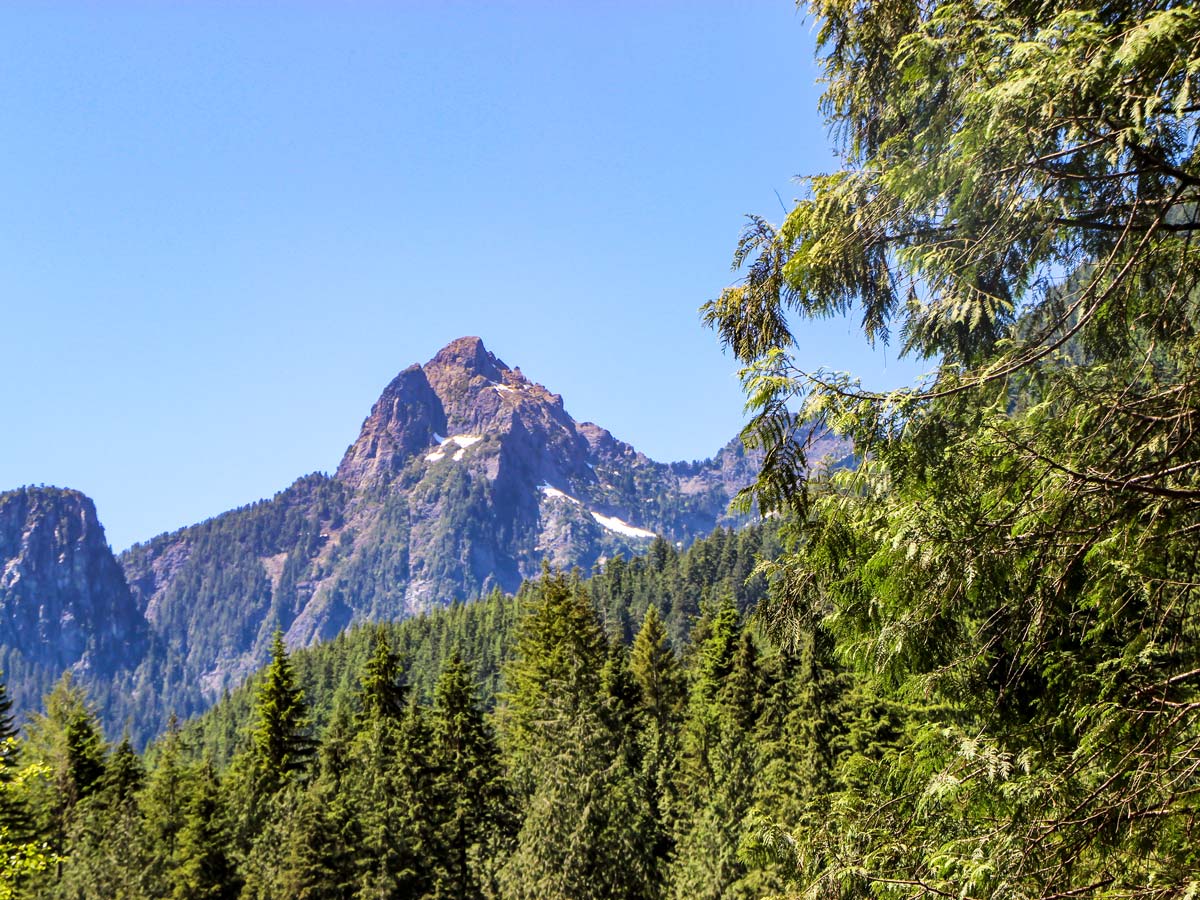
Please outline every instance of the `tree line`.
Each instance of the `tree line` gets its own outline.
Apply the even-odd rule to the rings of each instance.
[[[516,611],[494,683],[461,649],[470,642],[447,641],[429,691],[403,665],[422,656],[402,634],[416,624],[362,628],[339,649],[290,654],[277,634],[270,664],[248,690],[252,700],[231,753],[212,737],[220,731],[175,724],[141,757],[126,740],[108,747],[81,690],[66,677],[6,758],[4,826],[9,847],[25,846],[29,860],[9,873],[9,896],[72,898],[314,897],[581,898],[751,897],[782,886],[777,865],[749,866],[738,848],[751,825],[764,815],[794,819],[861,763],[903,740],[906,711],[882,702],[853,715],[854,683],[815,641],[784,653],[766,643],[741,610],[727,578],[747,566],[736,550],[763,545],[761,532],[719,533],[682,555],[666,544],[656,559],[618,560],[597,577],[548,572],[515,597],[482,601],[475,610],[503,602]],[[711,579],[682,642],[671,640],[672,596],[663,586],[701,570]],[[350,687],[317,678],[310,702],[297,669],[329,672],[313,659],[355,659]],[[418,630],[437,632],[436,618],[467,637],[462,609],[428,616]],[[645,610],[614,620],[601,601],[646,598]],[[637,624],[629,641],[622,630],[629,619]]]

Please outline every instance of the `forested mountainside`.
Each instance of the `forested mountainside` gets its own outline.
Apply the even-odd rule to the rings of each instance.
[[[642,552],[657,533],[684,544],[727,520],[730,497],[752,480],[757,463],[734,442],[709,462],[669,465],[653,462],[597,425],[576,423],[566,412],[561,399],[491,355],[478,338],[463,338],[448,345],[424,366],[409,366],[384,390],[333,477],[310,475],[273,499],[133,547],[119,558],[138,603],[155,629],[170,636],[170,668],[204,695],[180,709],[195,710],[238,683],[263,661],[272,631],[281,628],[290,647],[332,637],[353,621],[394,619],[457,599],[475,598],[498,588],[511,593],[546,562],[589,569],[605,556]]]
[[[268,669],[194,723],[171,729],[142,760],[126,743],[107,747],[78,687],[64,680],[18,750],[20,760],[38,773],[10,794],[4,814],[46,841],[61,865],[25,872],[15,897],[539,897],[757,896],[782,884],[780,872],[741,861],[737,847],[751,815],[786,815],[835,790],[854,790],[868,761],[905,744],[905,730],[917,707],[860,702],[861,686],[810,641],[784,652],[763,641],[744,614],[766,594],[762,577],[748,577],[758,559],[780,552],[772,530],[718,531],[682,554],[661,539],[644,558],[614,561],[592,579],[552,572],[518,591],[388,624],[357,627],[320,646],[289,654],[277,638]]]
[[[328,642],[295,651],[291,657],[299,687],[304,691],[314,732],[322,733],[338,705],[355,696],[362,671],[379,637],[386,638],[404,674],[405,682],[413,697],[427,703],[433,700],[436,681],[447,658],[456,651],[471,663],[481,703],[491,710],[501,689],[501,671],[514,653],[516,626],[535,589],[536,581],[528,581],[513,595],[496,591],[478,601],[459,603],[397,622],[352,627]],[[606,634],[623,644],[631,644],[649,608],[655,607],[668,640],[677,648],[685,647],[701,610],[731,598],[739,612],[750,612],[767,591],[764,578],[752,575],[759,561],[775,558],[781,550],[775,528],[756,524],[739,530],[719,529],[682,551],[659,537],[644,555],[627,560],[618,555],[584,582]],[[183,726],[184,737],[196,756],[223,764],[249,745],[255,696],[264,676],[261,670],[205,713]]]
[[[545,564],[590,570],[603,559],[645,552],[657,535],[682,546],[730,518],[731,497],[753,479],[759,460],[734,440],[709,461],[657,464],[595,424],[574,422],[560,398],[500,361],[475,337],[453,341],[424,366],[410,366],[387,386],[334,475],[310,474],[274,497],[134,546],[113,561],[90,500],[75,492],[29,488],[0,496],[0,652],[17,710],[29,709],[67,667],[87,686],[111,731],[129,728],[136,747],[162,728],[170,711],[186,717],[204,709],[264,663],[273,631],[281,629],[292,648],[331,638],[353,622],[386,621],[500,589],[510,593]],[[815,444],[820,454],[845,457],[846,442],[822,436]]]

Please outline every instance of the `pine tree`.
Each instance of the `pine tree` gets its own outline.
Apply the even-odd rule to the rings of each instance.
[[[343,833],[335,818],[339,812],[328,784],[318,780],[303,785],[291,782],[270,799],[270,814],[250,850],[239,863],[238,870],[244,881],[239,900],[274,900],[278,897],[337,900],[354,896],[354,867],[349,848],[342,840]]]
[[[547,710],[553,709],[556,723],[565,723],[579,706],[594,702],[599,692],[599,674],[605,658],[606,642],[587,595],[577,579],[544,570],[541,580],[531,589],[527,610],[519,625],[514,659],[505,670],[506,692],[501,695],[500,717],[504,727],[505,749],[511,779],[522,801],[531,793],[541,755],[553,747],[553,739],[546,726]]]
[[[356,729],[356,716],[348,692],[339,691],[334,696],[331,715],[320,744],[318,756],[321,777],[336,787],[350,765],[350,751]]]
[[[72,819],[68,842],[69,851],[63,866],[59,891],[63,897],[103,897],[115,900],[139,900],[144,894],[148,867],[143,834],[143,822],[137,796],[142,787],[145,774],[142,764],[126,737],[110,756],[98,789],[79,804]]]
[[[306,770],[314,753],[314,743],[308,734],[309,724],[303,693],[296,685],[290,659],[282,638],[282,633],[277,630],[274,635],[271,650],[271,660],[258,693],[256,705],[257,724],[253,736],[253,744],[255,760],[268,777],[279,783]]]
[[[655,892],[656,873],[646,862],[647,808],[639,776],[626,764],[631,755],[620,727],[632,714],[625,704],[633,690],[632,678],[611,655],[588,595],[578,580],[547,572],[537,584],[519,629],[517,655],[505,672],[509,690],[502,699],[506,757],[523,811],[515,847],[497,877],[506,900],[579,900],[651,897]]]
[[[146,880],[149,894],[161,896],[169,893],[176,856],[178,836],[184,825],[189,788],[188,773],[185,763],[185,748],[176,717],[172,714],[165,734],[153,749],[154,764],[140,798],[144,825],[147,865]]]
[[[682,740],[683,751],[676,790],[681,800],[676,821],[676,853],[670,876],[672,895],[683,900],[716,900],[720,898],[758,896],[757,886],[739,884],[747,870],[737,855],[742,832],[752,808],[752,796],[759,769],[759,756],[751,738],[760,710],[762,686],[755,645],[750,634],[743,630],[732,597],[727,597],[702,630],[703,642],[695,651],[695,664]]]
[[[230,821],[233,853],[240,871],[247,873],[254,869],[274,870],[278,863],[279,841],[268,838],[276,828],[289,792],[307,776],[316,747],[308,733],[310,725],[302,692],[297,685],[292,666],[280,632],[276,631],[272,642],[271,661],[264,672],[255,697],[254,712],[255,723],[249,747],[235,757],[223,780],[226,807]],[[256,885],[272,882],[269,877],[251,880]]]
[[[2,671],[0,671],[0,743],[9,738],[17,738],[19,731],[15,723],[15,717],[12,712],[13,703],[8,694],[6,681],[4,679]],[[4,769],[7,761],[4,757],[0,757],[0,778],[4,778]]]
[[[395,896],[419,896],[430,887],[434,862],[430,855],[435,817],[430,738],[425,712],[413,702],[407,702],[399,664],[386,633],[381,628],[374,636],[372,652],[361,674],[354,736],[339,754],[342,758],[333,801],[345,823],[340,839],[349,849],[359,897]]]
[[[398,722],[385,715],[365,724],[351,747],[351,763],[340,784],[346,807],[355,824],[356,838],[352,846],[358,887],[360,897],[395,896],[420,896],[430,887],[434,862],[430,855],[434,823],[433,772],[430,761],[430,736],[425,713],[419,706],[411,702]]]
[[[290,900],[350,900],[354,895],[353,868],[349,849],[342,841],[335,815],[331,812],[330,795],[326,786],[319,782],[308,787],[301,795],[285,830],[283,859],[275,892],[263,895],[271,900],[276,897],[286,897]]]
[[[855,715],[855,696],[851,696],[853,677],[838,666],[831,656],[832,644],[824,630],[816,634],[805,634],[791,646],[782,648],[766,662],[768,685],[762,703],[763,710],[753,738],[762,759],[762,769],[754,789],[754,803],[762,820],[799,826],[803,823],[817,823],[827,812],[832,795],[838,787],[836,768],[847,721]]]
[[[45,842],[30,833],[24,827],[14,828],[12,822],[0,821],[0,900],[13,900],[18,896],[35,896],[39,886],[45,885],[46,873],[60,861],[49,849]],[[45,773],[45,765],[36,762],[21,768],[10,780],[0,782],[0,809],[11,809],[23,807],[21,795],[28,780],[41,778]],[[14,739],[10,737],[0,742],[0,751],[7,749]]]
[[[666,631],[656,606],[650,605],[631,650],[631,671],[640,691],[640,709],[642,721],[643,775],[650,814],[658,825],[658,844],[653,853],[660,860],[669,859],[673,851],[674,811],[678,804],[675,792],[679,752],[679,732],[682,719],[685,684],[677,656],[668,642]]]
[[[52,853],[60,854],[65,850],[68,833],[78,805],[99,788],[105,768],[106,748],[99,723],[84,694],[67,671],[45,699],[45,713],[32,715],[27,730],[29,736],[25,746],[29,762],[44,767],[45,776],[27,782],[25,793],[36,832],[48,841]]]
[[[11,714],[12,702],[8,696],[5,682],[0,676],[0,786],[12,784],[21,761],[21,746],[14,718]],[[6,828],[11,836],[26,836],[31,826],[28,810],[22,798],[17,796],[16,791],[2,791],[0,795],[0,827]]]
[[[640,689],[642,707],[660,732],[665,732],[673,719],[679,714],[684,695],[684,683],[678,659],[669,642],[666,630],[657,607],[650,605],[647,610],[631,652],[631,666],[633,675]]]
[[[179,831],[173,878],[172,900],[233,900],[240,892],[240,883],[227,851],[229,836],[217,778],[210,764],[204,764],[193,780],[183,828]]]
[[[509,827],[497,747],[478,704],[468,667],[457,649],[450,656],[437,683],[432,710],[430,756],[434,770],[433,803],[430,813],[435,822],[433,857],[435,861],[434,896],[449,898],[482,896],[491,858]]]
[[[388,719],[399,722],[405,712],[406,690],[399,658],[393,650],[386,630],[380,627],[376,632],[373,653],[362,675],[360,697],[360,723]]]

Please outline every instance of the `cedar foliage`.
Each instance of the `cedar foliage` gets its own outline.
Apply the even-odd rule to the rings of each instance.
[[[753,418],[744,437],[767,451],[762,476],[743,500],[795,515],[789,549],[766,573],[773,586],[761,615],[783,641],[802,641],[815,632],[834,647],[833,659],[875,686],[841,693],[850,704],[833,738],[843,749],[825,816],[797,810],[788,828],[763,823],[744,855],[790,867],[795,889],[808,895],[1127,897],[1185,896],[1196,890],[1195,817],[1200,747],[1197,563],[1200,558],[1200,310],[1198,229],[1200,17],[1188,3],[813,1],[826,87],[823,108],[842,151],[842,170],[806,180],[807,192],[779,227],[751,218],[734,258],[746,277],[704,308],[705,317],[740,359]],[[933,373],[923,385],[882,394],[865,390],[847,374],[806,371],[795,357],[793,322],[854,311],[868,341],[900,340],[902,352],[928,360]],[[815,420],[854,440],[861,463],[824,481],[805,483],[802,426]]]

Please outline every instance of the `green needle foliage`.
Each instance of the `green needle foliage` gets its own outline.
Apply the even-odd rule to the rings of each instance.
[[[278,781],[303,771],[308,765],[313,754],[313,743],[308,732],[309,724],[302,691],[296,684],[290,660],[280,632],[276,631],[271,648],[271,662],[267,669],[265,679],[259,691],[256,711],[259,725],[255,728],[253,748],[256,762],[267,776]]]
[[[210,765],[202,767],[194,780],[183,825],[178,835],[171,900],[231,900],[239,895],[239,879],[227,852],[229,837],[224,808],[215,774]]]
[[[635,686],[623,654],[610,648],[586,588],[578,578],[546,572],[538,583],[518,631],[516,658],[505,673],[509,691],[501,697],[500,719],[510,779],[522,813],[515,844],[497,877],[505,900],[655,897],[658,874],[654,851],[659,844],[639,765],[635,735],[627,726],[633,712]]]
[[[362,723],[388,721],[397,722],[403,717],[406,703],[406,695],[399,658],[393,650],[386,631],[380,631],[376,637],[374,652],[367,664],[361,680],[360,713]]]
[[[435,862],[435,897],[481,896],[490,879],[485,861],[496,846],[496,838],[510,829],[507,793],[504,787],[498,748],[478,701],[469,667],[456,650],[446,663],[436,687],[432,712],[430,752],[434,775],[432,816],[434,820],[433,855]]]
[[[0,742],[11,738],[16,739],[18,731],[12,711],[12,701],[8,694],[7,685],[3,678],[3,672],[0,670]]]
[[[813,0],[826,83],[824,110],[843,150],[842,170],[807,180],[807,192],[779,228],[752,218],[734,259],[747,277],[704,308],[704,316],[742,361],[753,418],[745,438],[767,450],[762,477],[742,501],[797,514],[790,552],[764,570],[773,586],[761,618],[785,644],[816,633],[865,678],[845,739],[862,744],[840,755],[827,816],[801,816],[793,834],[765,825],[745,848],[746,859],[781,861],[809,894],[983,897],[1189,897],[1197,888],[1195,812],[1200,791],[1200,630],[1196,611],[1200,595],[1200,311],[1200,164],[1197,158],[1200,12],[1181,3],[949,2]],[[902,351],[928,360],[934,374],[920,387],[878,395],[839,373],[807,371],[793,353],[796,319],[857,313],[868,341],[900,340]],[[801,424],[816,420],[854,439],[862,463],[823,481],[805,482]],[[895,717],[879,701],[927,705],[920,715]]]
[[[44,875],[61,860],[50,849],[47,843],[28,833],[24,821],[16,826],[8,815],[0,823],[0,900],[15,900],[24,885],[40,883]],[[11,810],[21,804],[20,794],[27,780],[42,778],[49,773],[43,765],[36,764],[25,768],[14,776],[0,782],[0,810]],[[16,755],[15,738],[6,736],[0,743],[0,751],[6,755]]]

